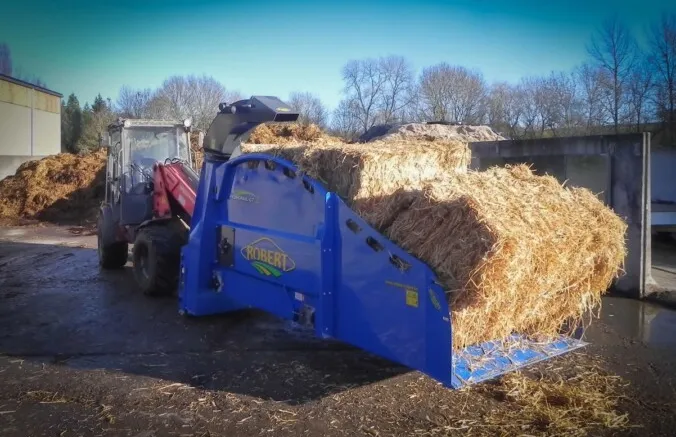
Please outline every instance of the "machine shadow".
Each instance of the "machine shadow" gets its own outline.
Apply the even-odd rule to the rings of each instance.
[[[95,249],[47,244],[0,242],[0,354],[38,363],[64,367],[73,372],[100,369],[159,379],[158,385],[178,383],[208,390],[225,391],[298,405],[356,387],[376,383],[411,371],[396,364],[340,342],[319,339],[302,329],[259,311],[245,311],[210,317],[185,317],[178,315],[177,297],[149,298],[137,292],[129,264],[118,271],[100,271]]]

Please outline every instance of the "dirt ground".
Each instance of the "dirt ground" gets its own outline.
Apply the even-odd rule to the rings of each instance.
[[[129,268],[119,272],[101,272],[96,262],[95,237],[80,229],[50,226],[37,228],[0,227],[0,436],[273,436],[428,436],[467,435],[485,428],[484,416],[518,407],[477,388],[459,391],[448,390],[423,375],[339,343],[316,340],[278,320],[256,312],[201,318],[180,317],[175,299],[149,299],[136,292]],[[676,425],[676,313],[666,308],[611,296],[605,299],[601,320],[594,323],[584,336],[590,346],[535,367],[551,373],[574,373],[591,361],[601,363],[607,370],[627,380],[619,408],[628,414],[632,427],[621,431],[599,430],[589,435],[672,436]],[[520,435],[522,431],[505,426],[490,429],[494,435]]]

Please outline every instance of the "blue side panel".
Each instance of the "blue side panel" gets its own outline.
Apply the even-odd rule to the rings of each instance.
[[[294,238],[303,236],[311,240],[321,238],[324,218],[324,198],[321,193],[312,193],[304,188],[301,179],[297,176],[293,177],[282,168],[270,169],[261,161],[249,161],[233,168],[233,179],[229,187],[225,187],[224,193],[230,193],[226,201],[229,222],[235,225],[252,229],[257,228],[267,233],[293,235]]]
[[[450,386],[451,352],[451,331],[447,301],[440,287],[434,283],[435,276],[427,266],[395,245],[373,229],[341,201],[339,206],[338,223],[342,256],[340,264],[340,284],[336,301],[336,337],[377,354],[421,371]],[[392,262],[395,255],[406,264],[403,269]]]

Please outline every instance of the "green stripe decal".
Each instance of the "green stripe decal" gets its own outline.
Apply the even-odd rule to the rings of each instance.
[[[281,273],[278,269],[266,263],[260,261],[256,261],[251,264],[259,271],[259,272],[267,276],[281,277]]]
[[[264,275],[269,276],[269,273],[262,268],[261,266],[257,265],[254,263],[252,263],[252,265],[259,273]]]

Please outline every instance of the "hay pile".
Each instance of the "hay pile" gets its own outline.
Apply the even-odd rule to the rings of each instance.
[[[292,145],[268,148],[245,145],[243,153],[263,152],[280,155],[297,164],[300,170],[321,181],[344,198],[358,214],[379,231],[431,267],[447,289],[452,312],[454,349],[486,341],[504,338],[514,332],[554,336],[566,322],[572,327],[600,305],[600,298],[619,274],[626,252],[624,240],[626,224],[586,189],[564,187],[553,177],[536,175],[525,165],[479,172],[465,170],[470,154],[464,142],[416,142],[390,141],[350,145],[338,144]]]
[[[102,150],[93,153],[81,155],[63,153],[22,164],[13,176],[9,176],[0,182],[0,216],[7,220],[32,219],[64,223],[86,221],[95,216],[97,208],[104,196],[105,184],[105,167],[106,151]]]

